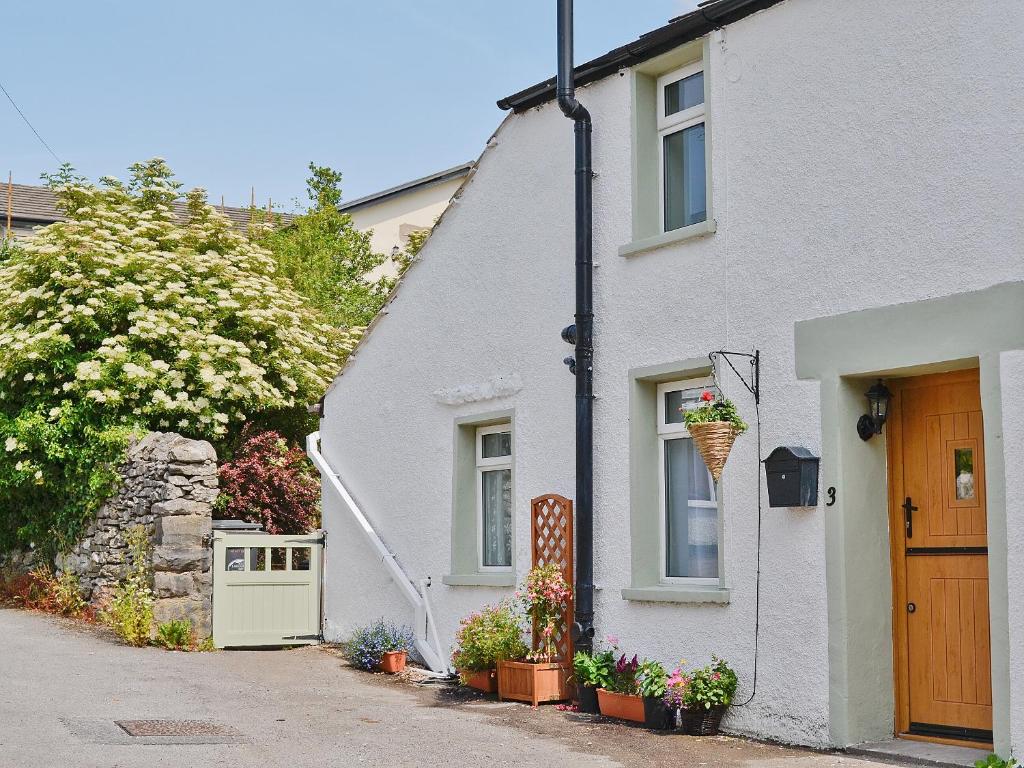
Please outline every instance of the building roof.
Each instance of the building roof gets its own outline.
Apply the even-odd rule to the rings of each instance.
[[[12,220],[31,225],[43,225],[65,220],[65,216],[58,210],[54,193],[47,186],[16,184],[12,184],[11,208]],[[213,206],[219,211],[229,218],[234,226],[244,231],[248,226],[250,219],[250,208]],[[0,225],[6,222],[8,195],[6,184],[0,183]],[[172,204],[175,214],[182,219],[187,218],[187,204],[179,199]],[[295,216],[289,214],[277,214],[285,225],[290,223]]]
[[[343,202],[338,206],[338,210],[348,213],[412,191],[417,191],[449,181],[467,176],[476,164],[470,161],[400,185],[347,202]]]
[[[638,64],[706,35],[715,29],[777,4],[780,0],[705,0],[693,11],[673,19],[666,25],[640,36],[637,40],[615,49],[595,59],[575,67],[575,85],[581,86],[604,78],[624,68]],[[497,101],[498,108],[521,112],[555,99],[555,78],[551,78]]]

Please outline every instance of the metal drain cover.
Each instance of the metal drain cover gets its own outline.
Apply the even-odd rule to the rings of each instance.
[[[215,736],[239,736],[239,732],[228,726],[209,721],[197,720],[160,720],[120,720],[115,722],[124,732],[133,737],[192,737]]]

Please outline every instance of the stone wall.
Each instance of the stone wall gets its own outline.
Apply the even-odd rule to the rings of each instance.
[[[94,602],[101,602],[123,575],[126,550],[124,532],[137,525],[147,526],[153,544],[152,562],[156,600],[154,614],[157,623],[188,617],[200,638],[211,633],[212,607],[211,537],[213,503],[218,494],[216,453],[208,442],[191,440],[174,433],[151,433],[130,447],[125,463],[119,468],[123,482],[116,495],[102,506],[95,521],[72,551],[58,560],[57,568],[76,574],[87,597]]]

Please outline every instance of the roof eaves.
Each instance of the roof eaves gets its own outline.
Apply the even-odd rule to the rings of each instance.
[[[575,85],[580,86],[600,80],[625,68],[641,63],[708,34],[715,29],[777,4],[783,0],[709,0],[691,12],[673,19],[666,25],[646,33],[637,39],[575,68]],[[519,113],[555,99],[555,78],[551,78],[497,101],[498,108]]]
[[[421,178],[410,181],[339,205],[338,210],[342,212],[349,212],[399,195],[417,189],[424,189],[454,179],[466,176],[476,164],[470,161]]]

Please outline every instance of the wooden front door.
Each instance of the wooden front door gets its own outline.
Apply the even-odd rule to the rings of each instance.
[[[992,715],[984,439],[977,369],[889,381],[894,396],[887,426],[890,474],[890,504],[894,586],[894,640],[896,683],[896,729],[897,735],[943,741],[991,743]]]

